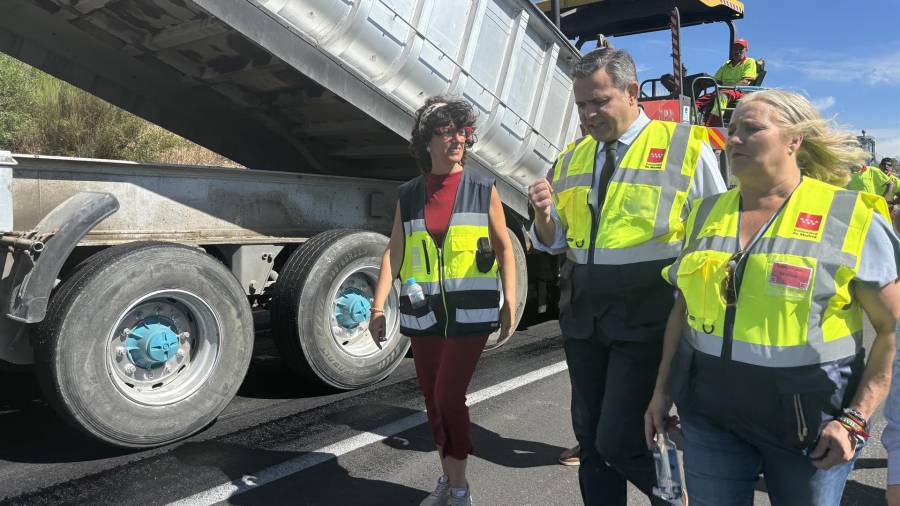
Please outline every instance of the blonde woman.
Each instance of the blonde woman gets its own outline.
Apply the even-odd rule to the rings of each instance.
[[[704,199],[689,215],[686,245],[674,264],[662,273],[681,292],[666,327],[663,357],[654,394],[644,419],[648,445],[656,432],[663,430],[673,397],[677,404],[685,440],[685,471],[691,506],[752,504],[755,478],[762,472],[773,504],[838,505],[848,475],[868,436],[868,420],[887,393],[895,348],[894,335],[900,309],[900,286],[897,282],[900,245],[891,228],[883,198],[840,188],[849,178],[848,167],[860,164],[864,156],[850,134],[832,130],[803,96],[771,89],[744,97],[729,126],[727,152],[729,164],[740,185],[727,193]],[[862,343],[863,317],[867,317],[877,333],[867,363]]]

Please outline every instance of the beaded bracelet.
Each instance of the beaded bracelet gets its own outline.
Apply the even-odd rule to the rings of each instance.
[[[863,417],[862,413],[855,409],[849,408],[845,408],[842,412],[843,415],[853,420],[861,426],[861,427],[866,428],[868,427],[868,422],[865,417]]]
[[[835,418],[851,435],[858,435],[864,440],[869,440],[870,434],[865,429],[865,428],[856,421],[843,414]]]

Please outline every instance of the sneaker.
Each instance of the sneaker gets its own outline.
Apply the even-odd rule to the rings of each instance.
[[[448,506],[472,506],[473,504],[470,491],[468,488],[462,489],[450,488],[449,499],[447,503]]]
[[[449,479],[447,475],[443,475],[438,480],[435,490],[424,499],[420,504],[420,506],[447,506],[450,493]]]
[[[558,462],[563,465],[568,466],[575,466],[580,465],[580,447],[578,444],[574,447],[564,451],[559,455]]]

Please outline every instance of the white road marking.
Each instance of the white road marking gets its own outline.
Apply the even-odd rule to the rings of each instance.
[[[172,506],[189,506],[210,505],[220,502],[336,458],[371,444],[376,443],[427,422],[426,412],[421,411],[377,428],[372,432],[364,432],[298,457],[220,485],[175,502],[168,504]],[[471,406],[510,391],[561,372],[567,369],[566,362],[562,361],[522,375],[467,395],[467,405]]]

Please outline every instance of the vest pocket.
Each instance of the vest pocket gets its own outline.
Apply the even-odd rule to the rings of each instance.
[[[777,375],[776,386],[779,397],[781,414],[779,418],[781,425],[777,428],[782,442],[790,447],[800,450],[812,450],[824,421],[838,413],[840,407],[835,407],[832,402],[836,392],[841,390],[829,373],[820,366],[809,366],[790,370],[772,371]]]
[[[399,309],[400,315],[400,326],[406,328],[413,330],[425,330],[437,325],[437,318],[432,308],[433,296],[426,295],[426,303],[414,308],[409,301],[408,296],[401,296]]]
[[[687,318],[688,324],[706,334],[722,335],[722,328],[716,328],[717,322],[721,321],[725,312],[725,303],[721,291],[721,285],[726,276],[725,264],[729,257],[728,253],[710,252],[693,252],[686,255],[681,259],[677,274],[677,286],[685,298],[687,305]]]
[[[477,268],[476,264],[477,258],[478,242],[479,236],[474,234],[450,230],[447,242],[448,247],[444,252],[445,277],[449,278],[466,277],[467,273],[474,272],[473,267]]]
[[[640,184],[611,183],[608,192],[603,208],[602,218],[603,224],[602,247],[609,248],[620,248],[637,246],[653,238],[660,197],[660,188],[656,186]],[[608,228],[612,223],[616,223],[613,228]]]
[[[457,323],[464,324],[494,323],[499,321],[499,308],[475,309],[467,309],[457,308],[455,316]]]
[[[589,191],[589,187],[579,187],[572,189],[566,190],[556,195],[555,203],[562,225],[565,229],[567,245],[569,248],[586,249],[592,247],[589,243],[590,239],[592,217],[587,202]]]
[[[405,328],[416,330],[426,330],[436,325],[437,321],[436,317],[433,311],[430,311],[423,316],[419,317],[402,313],[400,315],[400,325]]]

